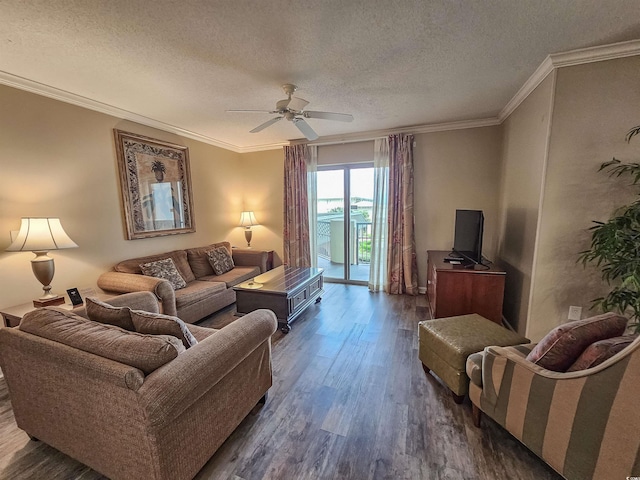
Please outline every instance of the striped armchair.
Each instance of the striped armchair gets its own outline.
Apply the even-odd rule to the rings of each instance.
[[[640,475],[640,336],[631,345],[596,367],[569,373],[560,373],[547,370],[526,360],[527,355],[536,344],[507,347],[487,347],[484,351],[471,355],[467,362],[467,372],[471,380],[469,391],[475,425],[480,427],[481,411],[492,418],[559,473],[569,480],[604,479],[621,479]]]

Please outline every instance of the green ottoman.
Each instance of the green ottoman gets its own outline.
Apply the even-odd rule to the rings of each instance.
[[[426,373],[433,371],[450,389],[456,403],[461,403],[468,392],[469,380],[465,370],[466,361],[468,356],[483,349],[488,346],[508,346],[529,343],[528,339],[501,326],[477,314],[465,315],[424,321],[419,323],[419,357]]]

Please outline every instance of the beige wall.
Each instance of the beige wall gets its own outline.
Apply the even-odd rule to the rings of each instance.
[[[527,334],[527,318],[536,243],[536,238],[541,190],[543,179],[553,98],[554,74],[552,73],[525,99],[503,124],[502,178],[499,225],[499,236],[497,262],[507,272],[503,313],[510,324],[521,334]]]
[[[453,247],[455,209],[472,209],[483,210],[485,218],[483,254],[490,259],[495,259],[497,244],[498,206],[501,166],[501,126],[488,127],[420,134],[415,135],[414,162],[415,230],[418,259],[419,287],[426,287],[427,265],[426,250],[449,250]]]
[[[254,201],[245,191],[260,191],[274,203],[281,189],[274,187],[271,193],[253,187],[250,182],[259,180],[247,168],[248,176],[239,175],[245,158],[241,155],[222,149],[12,88],[0,86],[0,234],[0,308],[30,301],[40,295],[41,286],[31,272],[30,261],[34,254],[28,252],[4,252],[10,243],[9,231],[19,229],[21,216],[58,216],[70,237],[79,245],[78,249],[55,251],[50,254],[56,261],[56,273],[53,283],[53,292],[62,293],[68,288],[94,286],[98,276],[119,260],[178,248],[202,245],[225,238],[241,246],[242,232],[236,225],[245,201]],[[190,151],[196,233],[129,241],[125,240],[121,211],[113,133],[113,127],[188,146]],[[261,221],[269,221],[269,226],[256,228],[256,246],[261,246],[260,228],[279,230],[280,220],[270,214],[262,216]],[[277,153],[266,152],[245,157],[250,165],[259,164],[262,157],[270,164],[277,164]],[[265,236],[265,241],[274,248],[281,249],[277,241]],[[270,180],[263,171],[260,184]]]
[[[253,210],[260,225],[253,228],[252,247],[259,249],[274,250],[276,258],[276,265],[281,264],[283,245],[282,235],[283,229],[284,175],[284,157],[282,149],[259,152],[241,154],[241,167],[236,170],[235,175],[241,177],[243,198],[244,198],[244,210]],[[239,228],[234,230],[229,237],[234,245],[246,246],[243,229]],[[234,222],[239,221],[239,217]]]
[[[606,221],[617,207],[637,200],[637,189],[627,187],[629,180],[610,179],[606,174],[597,172],[599,165],[615,156],[619,159],[637,161],[640,157],[640,141],[633,139],[630,144],[625,143],[624,136],[629,129],[640,123],[640,89],[637,82],[640,77],[640,56],[558,69],[549,154],[537,250],[528,335],[537,340],[552,328],[567,320],[569,305],[583,306],[583,318],[595,314],[589,311],[590,301],[606,291],[595,268],[584,269],[581,264],[576,263],[578,252],[589,247],[590,234],[587,230],[593,220]]]

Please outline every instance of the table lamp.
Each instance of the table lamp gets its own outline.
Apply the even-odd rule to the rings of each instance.
[[[64,303],[64,296],[51,294],[51,282],[54,276],[55,268],[53,259],[47,255],[48,251],[69,248],[78,248],[77,244],[71,240],[64,230],[58,218],[24,217],[21,220],[21,228],[16,238],[6,251],[32,251],[37,256],[31,260],[33,273],[43,286],[44,294],[38,300],[34,300],[34,306],[39,307]]]
[[[245,227],[245,238],[247,242],[247,247],[251,249],[250,244],[252,236],[251,226],[259,225],[256,219],[253,211],[243,211],[241,214],[240,226]]]

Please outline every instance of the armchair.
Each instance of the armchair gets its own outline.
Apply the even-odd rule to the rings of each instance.
[[[471,355],[467,362],[467,373],[471,379],[469,392],[475,425],[480,427],[481,411],[493,419],[564,477],[571,480],[627,478],[640,475],[640,419],[637,402],[640,392],[640,337],[619,353],[593,368],[567,373],[553,372],[527,361],[526,357],[536,344],[507,347],[487,347],[484,351]]]

